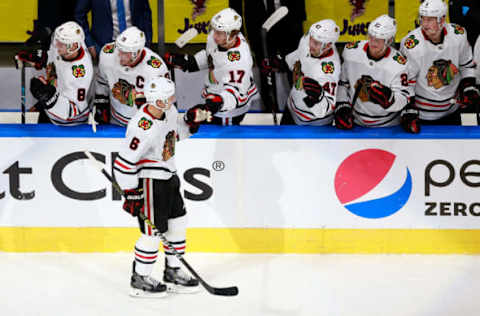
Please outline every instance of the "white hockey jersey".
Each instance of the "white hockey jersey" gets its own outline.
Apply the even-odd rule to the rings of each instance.
[[[94,71],[90,54],[83,45],[80,49],[80,54],[76,59],[69,61],[64,60],[58,53],[53,42],[49,49],[46,70],[46,76],[47,82],[55,85],[59,96],[57,101],[52,108],[45,110],[45,113],[53,124],[60,125],[69,126],[82,124],[87,122],[89,113],[88,99],[89,91],[94,75]]]
[[[184,122],[183,115],[178,113],[177,109],[173,106],[169,109],[161,119],[157,119],[147,110],[147,105],[143,105],[134,115],[130,120],[122,146],[121,150],[115,161],[113,167],[115,176],[118,183],[123,190],[128,189],[137,188],[139,183],[138,178],[167,179],[176,173],[175,156],[175,146],[176,142],[190,136],[189,126]]]
[[[327,55],[321,58],[317,58],[310,55],[309,40],[309,36],[303,36],[297,49],[286,56],[285,60],[294,75],[293,84],[287,101],[287,105],[292,117],[297,125],[325,125],[330,124],[333,120],[334,109],[336,100],[336,92],[340,75],[341,66],[340,57],[334,45]],[[308,95],[304,92],[302,81],[303,77],[308,77],[317,81],[323,87],[324,95],[314,106],[308,108],[303,99]]]
[[[444,31],[444,39],[442,43],[435,45],[425,37],[420,28],[415,29],[402,39],[400,48],[407,58],[409,62],[409,76],[412,82],[415,86],[415,103],[420,112],[420,118],[426,120],[436,120],[455,112],[459,106],[456,102],[457,89],[461,79],[467,77],[475,77],[475,64],[473,60],[471,47],[468,42],[465,29],[459,25],[453,24],[446,24]]]
[[[367,56],[368,41],[351,42],[346,45],[342,55],[343,59],[343,63],[341,72],[337,99],[337,103],[352,103],[357,84],[362,77],[366,76],[390,88],[394,96],[394,103],[386,109],[379,105],[370,101],[368,97],[360,93],[353,107],[354,121],[357,125],[371,127],[381,127],[392,126],[400,124],[400,112],[408,103],[413,94],[413,89],[408,83],[407,60],[403,55],[392,47],[388,47],[385,56],[379,60],[372,60]]]
[[[223,99],[223,106],[214,116],[225,118],[235,117],[247,112],[250,106],[250,99],[258,92],[254,81],[252,72],[253,62],[249,45],[241,33],[239,34],[235,46],[227,50],[220,48],[215,42],[211,32],[207,38],[206,49],[199,52],[194,56],[199,69],[209,69],[207,77],[204,82],[204,89],[202,92],[202,98],[209,94],[219,94]]]
[[[148,48],[143,49],[139,62],[134,67],[126,66],[121,66],[115,48],[115,43],[109,43],[104,46],[100,54],[98,72],[96,84],[96,94],[99,95],[109,96],[111,107],[111,123],[122,126],[126,126],[131,117],[136,113],[137,109],[135,102],[136,95],[144,90],[144,83],[150,79],[163,76],[169,78],[170,76],[167,66],[159,56]]]

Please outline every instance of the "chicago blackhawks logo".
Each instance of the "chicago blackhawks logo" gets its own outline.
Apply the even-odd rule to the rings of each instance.
[[[403,65],[406,64],[407,60],[405,57],[398,53],[397,54],[393,56],[393,59],[398,62],[398,63]]]
[[[109,43],[111,44],[106,44],[103,48],[103,52],[109,54],[114,52],[115,47],[114,43]]]
[[[171,131],[166,135],[164,145],[163,147],[162,158],[165,161],[169,160],[175,153],[175,149],[176,135],[175,131]]]
[[[459,72],[458,68],[449,60],[440,59],[433,62],[433,65],[429,68],[426,76],[428,85],[438,89],[444,86],[449,85],[454,78]]]
[[[415,47],[419,42],[415,37],[414,35],[411,35],[405,40],[404,45],[407,49],[411,49]]]
[[[335,69],[334,66],[333,62],[322,62],[322,71],[327,74],[333,73]]]
[[[365,11],[366,10],[365,5],[368,0],[349,0],[350,5],[354,6],[353,7],[352,12],[350,17],[350,21],[352,22],[358,17],[363,15]]]
[[[238,51],[229,51],[228,54],[228,60],[231,61],[231,62],[240,60],[240,52]]]
[[[354,42],[350,42],[345,45],[345,48],[350,49],[358,48],[359,42],[360,41],[356,41]]]
[[[199,16],[206,12],[206,5],[205,7],[206,0],[190,0],[194,7],[192,11],[192,20],[194,20]]]
[[[80,77],[84,77],[85,75],[85,69],[84,65],[73,65],[72,68],[72,72],[74,77],[78,78]]]
[[[152,121],[144,117],[142,117],[138,123],[138,126],[143,129],[146,130],[150,129],[153,123]]]
[[[159,68],[162,64],[162,62],[157,58],[153,56],[151,56],[150,60],[147,61],[147,64],[154,68]]]
[[[133,106],[137,93],[135,89],[134,85],[129,84],[126,80],[122,79],[119,79],[119,81],[115,83],[112,89],[112,94],[114,98],[118,100],[121,104],[124,104],[129,106]]]
[[[454,27],[454,33],[457,34],[464,34],[465,32],[464,28],[462,26],[455,24],[451,25]]]

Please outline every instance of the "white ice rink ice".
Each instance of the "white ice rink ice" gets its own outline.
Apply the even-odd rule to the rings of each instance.
[[[101,254],[30,253],[0,253],[0,288],[1,316],[27,315],[70,316],[116,315],[221,316],[268,316],[272,315],[293,316],[470,316],[480,315],[480,256],[425,255],[263,255],[189,253],[186,259],[210,285],[220,287],[238,285],[240,294],[235,297],[214,296],[202,289],[201,293],[186,295],[173,294],[161,299],[136,299],[128,296],[132,253]],[[154,276],[161,277],[163,262],[161,258],[154,271]]]

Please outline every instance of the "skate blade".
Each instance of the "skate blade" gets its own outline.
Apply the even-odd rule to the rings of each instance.
[[[132,297],[139,298],[163,298],[167,296],[167,292],[166,291],[160,292],[150,292],[139,289],[133,288],[131,288],[130,291],[129,295]]]
[[[200,291],[200,286],[195,286],[189,287],[173,284],[165,283],[167,287],[167,292],[171,293],[182,294],[192,294],[196,293]]]

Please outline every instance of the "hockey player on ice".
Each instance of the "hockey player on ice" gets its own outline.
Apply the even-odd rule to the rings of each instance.
[[[137,216],[141,212],[147,217],[175,248],[179,254],[185,254],[186,238],[186,211],[180,189],[180,180],[176,173],[175,156],[175,143],[190,136],[198,130],[199,124],[211,119],[210,112],[194,107],[184,115],[180,115],[174,105],[175,99],[175,87],[173,82],[167,78],[159,77],[145,82],[144,92],[147,103],[136,112],[129,122],[123,146],[114,164],[115,176],[126,197],[122,208],[133,216]],[[155,235],[149,225],[139,218],[139,225],[142,234],[135,244],[135,257],[131,279],[131,295],[135,297],[164,297],[166,292],[189,293],[196,292],[199,288],[198,280],[185,273],[180,267],[181,263],[172,250],[167,245],[163,246],[165,254],[164,284],[150,276],[159,251],[160,237]]]
[[[466,31],[462,26],[445,22],[447,10],[447,5],[441,0],[426,0],[419,6],[420,26],[402,39],[400,49],[408,59],[410,74],[415,85],[415,105],[418,109],[422,124],[435,124],[460,125],[460,119],[458,108],[472,106],[480,101],[479,92],[475,85],[475,73],[476,65],[473,60],[472,49],[467,40]]]
[[[338,91],[335,118],[335,125],[342,129],[349,129],[353,128],[352,119],[356,125],[368,127],[382,127],[399,125],[401,121],[401,116],[406,115],[403,120],[410,122],[403,127],[415,125],[416,115],[410,120],[411,113],[402,112],[413,95],[413,88],[408,84],[407,69],[407,59],[399,52],[389,45],[393,43],[396,32],[396,21],[387,15],[382,15],[370,23],[368,30],[368,40],[360,41],[347,44],[342,54],[343,60],[342,70],[340,76],[340,85]],[[412,128],[411,132],[419,132]]]
[[[293,84],[287,102],[287,108],[282,117],[281,124],[314,125],[326,125],[332,123],[339,77],[341,68],[340,58],[336,48],[335,44],[339,37],[339,28],[333,20],[327,19],[313,24],[310,28],[308,33],[301,38],[298,48],[293,52],[289,54],[285,57],[285,61],[289,68],[293,73]]]
[[[142,105],[145,101],[143,94],[143,90],[145,82],[153,78],[161,77],[170,77],[169,71],[161,58],[155,53],[145,46],[145,35],[142,31],[135,27],[129,27],[118,36],[115,42],[107,44],[102,48],[99,59],[98,73],[96,83],[96,91],[94,103],[96,110],[95,120],[100,123],[111,123],[122,126],[126,126],[137,110],[137,106]]]
[[[46,62],[46,76],[41,76],[32,78],[30,84],[30,89],[32,94],[38,101],[35,105],[36,109],[45,113],[53,124],[69,126],[87,123],[89,113],[88,98],[90,86],[94,75],[91,57],[87,50],[84,41],[84,34],[82,28],[75,22],[71,21],[58,26],[55,30],[53,40],[47,54],[48,58]],[[39,64],[37,68],[42,68],[45,64]],[[23,59],[23,61],[29,62],[29,60]]]
[[[242,24],[242,17],[231,8],[226,8],[214,15],[210,22],[210,31],[207,38],[206,49],[199,52],[193,56],[169,53],[165,54],[165,61],[170,65],[191,73],[203,69],[209,70],[204,82],[204,88],[202,93],[206,106],[213,115],[212,123],[220,125],[238,125],[243,119],[250,106],[250,100],[257,91],[253,78],[252,70],[253,62],[249,45],[240,31]]]

